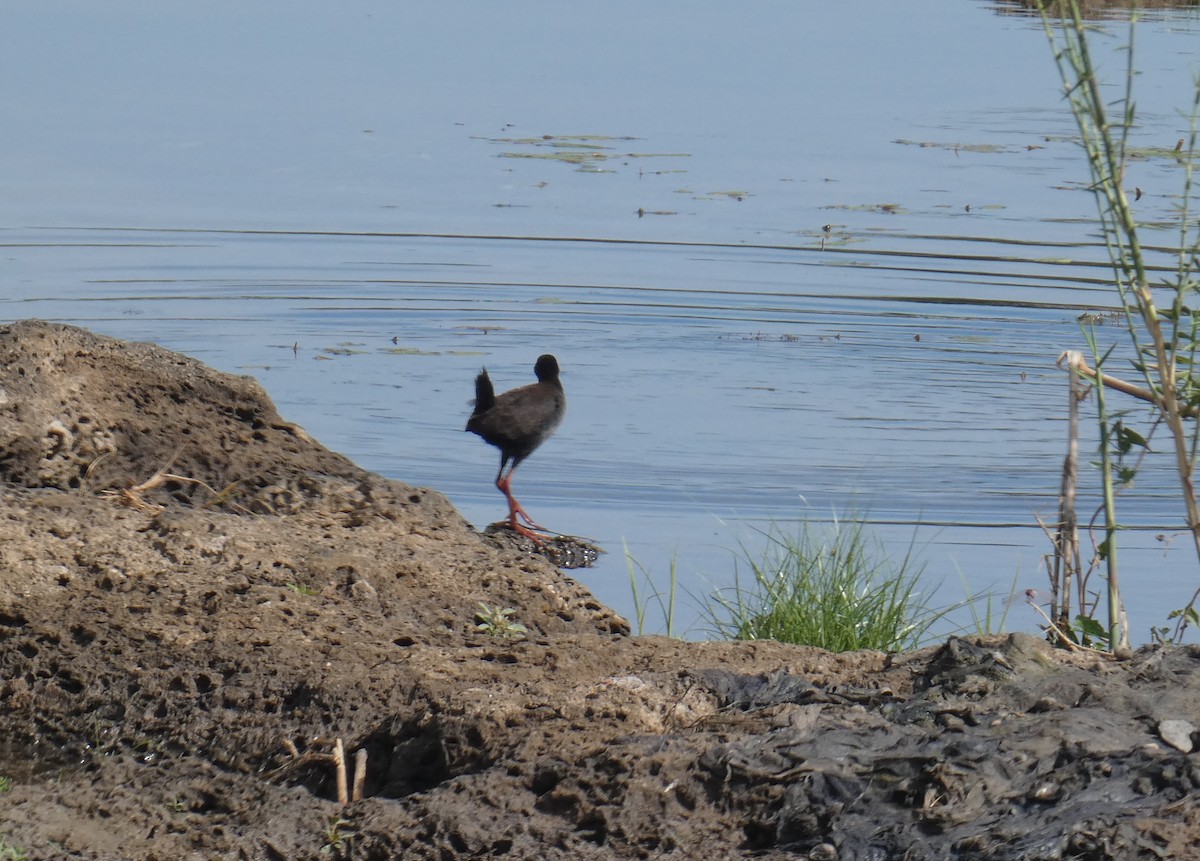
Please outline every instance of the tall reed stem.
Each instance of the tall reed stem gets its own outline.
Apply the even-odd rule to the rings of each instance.
[[[1067,97],[1078,126],[1093,181],[1092,187],[1117,289],[1125,314],[1127,331],[1147,387],[1169,433],[1186,522],[1198,560],[1200,556],[1200,506],[1196,498],[1194,479],[1197,438],[1185,425],[1185,418],[1195,404],[1197,387],[1190,360],[1180,373],[1176,357],[1190,358],[1197,349],[1195,326],[1189,319],[1184,296],[1194,292],[1198,242],[1188,243],[1187,203],[1191,190],[1191,161],[1195,154],[1197,117],[1200,113],[1200,80],[1193,103],[1191,147],[1183,156],[1187,173],[1183,206],[1179,265],[1173,303],[1163,316],[1156,304],[1148,278],[1135,215],[1124,189],[1128,137],[1136,116],[1132,94],[1135,71],[1133,63],[1133,20],[1127,48],[1125,97],[1116,103],[1122,111],[1120,122],[1112,125],[1090,53],[1078,0],[1058,0],[1059,16],[1052,16],[1045,1],[1040,3],[1045,28],[1052,46]],[[1177,620],[1175,638],[1180,638],[1190,622],[1200,619],[1194,607],[1200,596],[1198,588],[1185,608],[1171,614]],[[1110,635],[1116,626],[1112,614],[1117,612],[1116,582],[1110,577]],[[1112,501],[1105,495],[1106,519]],[[1115,555],[1115,541],[1109,548]]]

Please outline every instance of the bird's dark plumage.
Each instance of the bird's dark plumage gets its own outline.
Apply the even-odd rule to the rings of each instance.
[[[546,354],[539,357],[534,368],[538,382],[496,395],[486,369],[481,370],[475,381],[476,397],[474,410],[467,423],[466,430],[475,433],[500,450],[501,462],[495,485],[505,494],[509,504],[509,523],[515,530],[536,539],[536,534],[522,526],[517,518],[519,514],[531,526],[537,528],[511,493],[512,474],[518,466],[555,432],[565,415],[566,397],[559,376],[559,367],[555,356]],[[511,466],[506,475],[505,469],[511,461]]]

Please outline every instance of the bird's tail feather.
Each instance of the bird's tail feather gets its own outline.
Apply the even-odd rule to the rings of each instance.
[[[491,409],[495,404],[495,395],[493,385],[485,368],[476,376],[475,385],[476,396],[473,414],[478,414]]]

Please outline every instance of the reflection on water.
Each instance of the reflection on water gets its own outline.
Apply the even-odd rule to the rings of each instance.
[[[1054,360],[1081,343],[1077,317],[1113,308],[1082,165],[1039,23],[994,15],[991,5],[928,3],[898,9],[849,3],[698,13],[670,3],[581,11],[571,23],[475,3],[471,15],[424,9],[418,21],[383,3],[355,11],[262,4],[244,15],[286,14],[287,32],[253,19],[253,45],[190,9],[98,15],[83,3],[50,43],[44,13],[23,6],[6,25],[12,43],[0,62],[48,70],[10,110],[0,172],[0,317],[46,317],[180,350],[221,369],[258,376],[285,416],[368,469],[443,491],[478,526],[502,516],[493,452],[463,430],[475,374],[484,363],[502,390],[530,381],[534,357],[550,351],[561,360],[571,408],[563,428],[520,469],[521,495],[551,527],[591,538],[611,552],[581,577],[604,601],[633,616],[622,545],[663,584],[673,563],[691,595],[729,584],[739,546],[756,553],[768,524],[862,512],[901,555],[913,541],[944,604],[970,591],[1043,588],[1040,558],[1048,545],[1034,518],[1053,514],[1065,433],[1066,380]],[[1174,584],[1194,581],[1194,563],[1168,541],[1178,520],[1166,470],[1150,467],[1123,503],[1126,578],[1136,639],[1184,599]],[[1191,24],[1176,19],[1145,27],[1141,143],[1169,148],[1181,133],[1176,108],[1190,102]],[[1181,172],[1172,159],[1146,158],[1130,166],[1150,244],[1168,245]],[[603,159],[515,158],[567,138],[605,150]],[[1037,620],[1017,606],[1008,625],[1032,629]],[[680,627],[700,625],[696,603],[685,602]],[[1120,328],[1099,326],[1102,343],[1120,341]],[[153,77],[133,60],[154,50]],[[195,68],[222,70],[199,87]]]
[[[1135,10],[1139,17],[1161,17],[1166,20],[1178,20],[1180,13],[1190,13],[1194,22],[1197,9],[1196,0],[1140,0],[1135,4],[1131,4],[1126,0],[1079,0],[1080,11],[1085,21],[1114,19],[1127,22]],[[990,4],[995,6],[1001,13],[1024,15],[1040,19],[1040,3],[1035,0],[991,0]]]

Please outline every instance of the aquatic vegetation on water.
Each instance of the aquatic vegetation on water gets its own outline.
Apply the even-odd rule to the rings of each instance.
[[[477,138],[494,143],[520,146],[525,149],[507,150],[499,154],[500,158],[549,160],[574,165],[582,172],[609,172],[608,162],[629,159],[673,159],[690,158],[690,153],[629,152],[615,149],[612,143],[638,140],[631,136],[585,135],[547,135],[537,137],[506,138]],[[686,172],[681,169],[656,170],[655,173]]]

